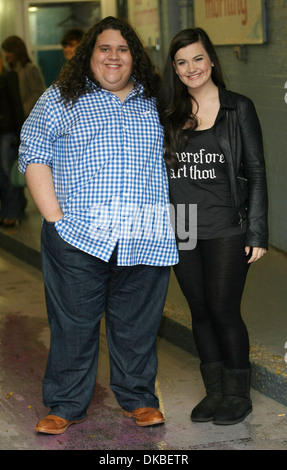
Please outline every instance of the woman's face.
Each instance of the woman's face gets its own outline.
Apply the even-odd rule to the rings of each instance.
[[[12,52],[4,51],[4,56],[7,63],[8,64],[11,66],[13,65],[15,58],[14,53]]]
[[[189,88],[191,93],[195,90],[203,87],[212,82],[211,76],[213,63],[211,61],[206,51],[201,42],[196,42],[180,49],[176,53],[174,59],[174,63],[175,70],[180,80]]]
[[[98,37],[93,50],[90,62],[91,70],[97,82],[98,81],[102,88],[117,94],[122,92],[130,88],[132,70],[133,68],[133,60],[130,50],[126,41],[118,30],[108,29],[101,33]]]

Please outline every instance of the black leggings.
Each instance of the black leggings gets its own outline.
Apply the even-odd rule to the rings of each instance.
[[[236,368],[247,368],[249,363],[249,339],[247,329],[241,317],[240,305],[249,265],[244,251],[245,235],[241,235],[228,238],[208,240],[197,240],[197,246],[192,250],[180,251],[180,263],[173,268],[180,286],[188,302],[192,315],[192,328],[201,363],[206,363],[222,361],[229,367]]]

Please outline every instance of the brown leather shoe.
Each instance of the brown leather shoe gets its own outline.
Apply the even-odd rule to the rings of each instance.
[[[54,415],[49,415],[39,421],[36,426],[35,431],[43,433],[52,434],[60,434],[65,432],[69,425],[76,424],[83,422],[86,418],[81,419],[83,420],[76,420],[70,421],[59,417]]]
[[[165,421],[163,414],[157,409],[155,408],[146,407],[142,408],[139,408],[134,410],[130,412],[126,411],[123,411],[124,416],[130,418],[134,418],[138,426],[149,426],[164,423]]]

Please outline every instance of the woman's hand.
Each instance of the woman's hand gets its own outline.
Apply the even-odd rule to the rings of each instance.
[[[251,256],[249,260],[248,261],[249,264],[258,260],[265,254],[267,250],[263,248],[257,247],[252,247],[246,246],[245,249],[246,256],[248,256],[250,253],[251,250]]]

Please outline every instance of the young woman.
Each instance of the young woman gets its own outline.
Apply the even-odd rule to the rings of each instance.
[[[240,311],[241,298],[249,266],[265,254],[268,244],[267,211],[267,189],[261,130],[254,106],[250,99],[226,89],[218,58],[209,37],[201,28],[182,30],[172,41],[164,73],[162,90],[158,102],[158,107],[165,134],[165,159],[169,168],[170,198],[175,210],[179,204],[186,204],[185,214],[189,213],[186,207],[190,204],[197,204],[197,238],[194,249],[179,249],[180,263],[174,268],[179,283],[191,309],[193,332],[201,363],[200,367],[207,395],[192,411],[191,420],[201,422],[213,420],[214,424],[234,424],[244,419],[253,410],[249,392],[250,384],[249,341],[248,333]],[[187,231],[192,222],[187,219],[182,221],[178,212],[176,219]],[[176,228],[178,241],[180,237]]]
[[[26,45],[20,37],[16,36],[9,36],[2,42],[2,47],[7,64],[10,70],[17,72],[19,83],[20,93],[26,118],[31,111],[39,97],[40,97],[46,88],[42,73],[39,67],[33,63],[28,54]]]

